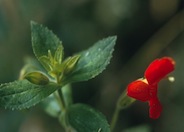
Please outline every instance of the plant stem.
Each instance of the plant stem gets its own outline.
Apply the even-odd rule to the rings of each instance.
[[[64,108],[64,107],[63,103],[62,103],[58,93],[57,90],[55,93],[54,91],[54,96],[56,99],[59,105],[61,110],[65,109]]]
[[[59,96],[60,102],[62,109],[63,111],[65,108],[65,106],[63,94],[61,89],[58,89],[57,92]]]
[[[70,85],[68,84],[64,86],[64,88],[63,86],[61,90],[63,94],[64,99],[64,103],[66,108],[73,104],[72,94],[72,90]]]
[[[116,105],[116,108],[113,114],[113,115],[110,126],[111,132],[113,132],[114,129],[117,122],[120,110]]]
[[[65,119],[65,115],[67,104],[64,98],[63,91],[61,87],[60,89],[58,89],[56,94],[57,94],[58,101],[60,105],[61,110],[61,114],[60,115],[59,120],[62,126],[64,127],[65,131],[67,131],[68,127],[68,126]],[[61,81],[60,77],[58,74],[56,77],[57,84],[60,85]]]
[[[62,109],[61,110],[65,109],[65,104],[63,94],[61,89],[58,89],[57,92],[59,96],[60,100],[59,99]],[[56,77],[56,81],[59,86],[60,83],[60,74],[57,74]]]

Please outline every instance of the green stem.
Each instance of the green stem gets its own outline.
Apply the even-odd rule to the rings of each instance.
[[[126,90],[122,93],[117,102],[115,111],[114,112],[111,123],[111,131],[113,131],[117,122],[120,110],[124,109],[128,107],[134,102],[136,101],[136,100],[128,96],[127,95],[127,90],[125,89]]]
[[[63,94],[61,89],[58,89],[57,92],[59,96],[60,100],[60,105],[61,103],[62,110],[65,109],[65,104]],[[60,83],[60,74],[57,74],[56,77],[56,81],[59,86]]]
[[[110,126],[111,132],[113,132],[114,129],[117,122],[120,110],[117,106],[116,108],[113,115]]]
[[[65,119],[65,115],[67,104],[64,99],[64,95],[62,94],[64,94],[62,89],[64,88],[60,88],[59,90],[58,88],[56,95],[57,93],[58,97],[57,95],[58,99],[61,109],[61,113],[59,119],[60,122],[63,127],[64,127],[65,131],[67,131],[68,127],[68,126]],[[60,85],[61,81],[61,79],[59,75],[57,75],[56,78],[57,84]]]
[[[73,104],[72,94],[72,90],[70,85],[68,85],[70,84],[66,85],[61,89],[63,94],[65,106],[66,108]]]
[[[54,95],[59,105],[61,110],[65,109],[64,108],[64,106],[61,100],[57,91],[55,93],[54,91]]]
[[[66,109],[65,108],[65,104],[63,94],[61,89],[58,89],[57,92],[59,96],[60,100],[60,104],[62,105],[62,110]]]

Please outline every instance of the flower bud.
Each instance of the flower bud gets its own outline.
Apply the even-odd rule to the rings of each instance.
[[[76,66],[78,59],[79,61],[80,56],[78,55],[76,55],[68,58],[63,62],[64,66],[64,71],[63,71],[65,75],[70,73],[74,68]]]
[[[39,85],[45,85],[49,83],[49,80],[47,76],[40,72],[34,71],[36,72],[31,72],[27,74],[26,74],[24,78],[31,82],[31,83]]]

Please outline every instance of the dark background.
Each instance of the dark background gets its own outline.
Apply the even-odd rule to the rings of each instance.
[[[65,50],[65,55],[68,56],[87,48],[100,39],[113,35],[118,36],[113,57],[110,64],[104,72],[94,79],[87,82],[76,83],[72,85],[74,101],[79,102],[86,103],[93,106],[105,114],[109,122],[111,118],[117,99],[129,83],[134,80],[143,76],[144,71],[150,62],[156,58],[164,56],[170,56],[174,58],[176,62],[176,70],[170,75],[175,77],[175,82],[172,83],[165,79],[159,84],[159,97],[163,106],[163,111],[160,118],[157,120],[150,119],[148,113],[148,107],[147,103],[143,103],[138,101],[126,110],[121,111],[117,126],[116,131],[131,132],[171,132],[175,131],[180,132],[184,132],[184,76],[183,72],[184,62],[184,1],[182,0],[51,0],[0,0],[0,83],[10,82],[17,79],[25,57],[30,56],[34,57],[31,46],[30,21],[32,20],[44,25],[50,29],[62,40]],[[0,132],[60,132],[61,128],[57,120],[49,116],[38,105],[26,111],[13,111],[0,109]]]

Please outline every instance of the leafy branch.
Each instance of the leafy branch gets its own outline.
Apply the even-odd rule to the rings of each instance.
[[[89,132],[93,131],[104,132],[109,132],[110,130],[109,126],[104,116],[99,112],[95,110],[91,107],[83,104],[73,104],[71,100],[71,88],[63,87],[73,82],[86,81],[93,78],[101,73],[106,67],[109,63],[113,53],[114,47],[116,40],[116,36],[105,38],[95,43],[93,46],[86,50],[67,58],[64,57],[64,48],[59,38],[51,31],[47,28],[32,21],[31,24],[32,48],[35,55],[40,64],[35,61],[29,61],[29,63],[25,65],[21,71],[20,80],[0,85],[0,106],[11,109],[24,109],[29,108],[35,105],[43,100],[48,102],[46,109],[52,115],[58,118],[66,131],[74,130],[82,132]],[[60,105],[62,107],[58,107],[54,110],[53,108],[49,109],[48,108],[54,105]]]

